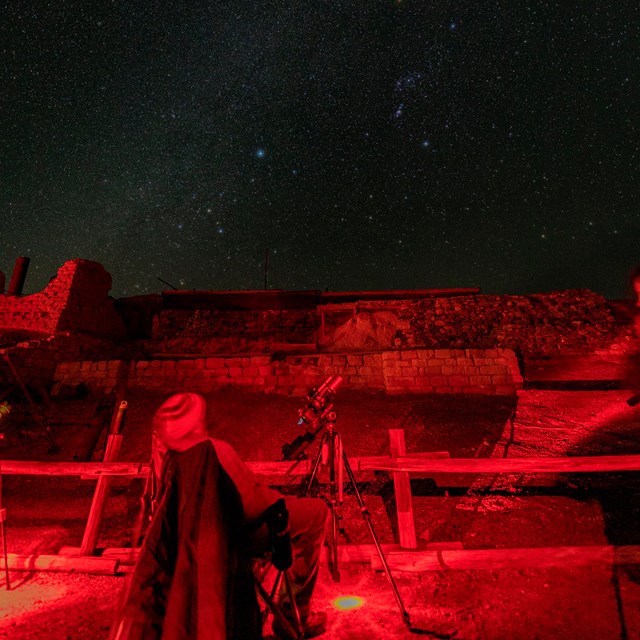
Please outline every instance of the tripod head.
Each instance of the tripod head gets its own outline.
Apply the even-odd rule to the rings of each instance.
[[[304,434],[297,437],[290,443],[283,444],[282,453],[285,460],[292,460],[301,458],[304,451],[314,440],[316,436],[322,429],[327,421],[334,421],[336,416],[333,410],[333,398],[344,380],[340,375],[328,377],[318,388],[311,391],[306,397],[307,405],[299,410],[299,416],[298,425],[306,424],[310,426]]]

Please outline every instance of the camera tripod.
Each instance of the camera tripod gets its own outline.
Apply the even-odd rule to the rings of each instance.
[[[328,500],[331,516],[330,551],[330,559],[329,564],[332,577],[336,582],[340,582],[340,576],[338,562],[338,539],[339,529],[338,522],[341,517],[338,511],[339,507],[342,502],[342,490],[343,470],[346,470],[348,478],[353,488],[363,518],[367,526],[386,575],[401,613],[404,622],[410,632],[432,634],[424,630],[413,627],[411,623],[409,614],[404,605],[375,530],[371,521],[371,517],[357,485],[355,476],[343,448],[341,435],[335,430],[336,413],[330,410],[322,419],[323,425],[326,429],[322,436],[318,452],[314,462],[304,497],[309,495],[314,480],[323,457],[324,450],[328,451],[328,458],[325,464],[329,469],[329,493]]]

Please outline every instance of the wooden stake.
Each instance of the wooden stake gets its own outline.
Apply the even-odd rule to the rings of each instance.
[[[399,536],[399,540],[401,547],[408,549],[413,549],[417,548],[417,543],[413,510],[411,488],[409,476],[408,472],[394,472],[393,476]],[[406,447],[404,429],[390,429],[389,431],[391,456],[394,458],[406,455]]]
[[[80,547],[80,555],[85,556],[94,555],[96,547],[101,524],[112,480],[109,476],[100,476],[98,480],[82,541]],[[118,458],[123,438],[120,432],[127,407],[126,401],[121,401],[116,416],[112,422],[112,433],[108,436],[103,462],[113,462]]]

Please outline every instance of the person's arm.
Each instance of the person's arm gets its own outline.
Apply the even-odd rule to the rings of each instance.
[[[254,474],[237,454],[231,445],[224,441],[211,439],[221,464],[232,480],[237,488],[242,500],[245,517],[250,520],[258,518],[264,511],[268,507],[281,497],[280,493],[257,481]]]

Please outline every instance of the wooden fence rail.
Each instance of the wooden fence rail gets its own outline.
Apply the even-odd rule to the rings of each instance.
[[[561,473],[586,473],[603,472],[608,473],[640,471],[640,454],[577,457],[533,458],[449,458],[447,452],[425,452],[404,457],[376,456],[349,458],[350,464],[355,472],[372,471],[407,472],[416,476],[446,473],[462,474]],[[126,477],[145,477],[149,468],[149,464],[136,462],[103,463],[99,462],[43,462],[7,460],[0,462],[0,475],[33,475],[98,477],[102,475]],[[246,462],[253,472],[261,475],[284,476],[290,471],[291,475],[305,475],[309,473],[312,461],[304,460],[294,466],[291,461],[259,462]]]
[[[509,570],[590,567],[595,566],[640,565],[640,546],[596,546],[472,549],[463,549],[451,543],[427,545],[425,550],[405,551],[398,544],[383,544],[382,548],[389,566],[393,571],[414,572],[440,572],[472,570]],[[57,556],[9,554],[9,568],[13,571],[45,571],[76,572],[111,575],[131,572],[139,554],[139,548],[109,548],[104,550],[101,557],[81,556],[79,547],[64,547]],[[358,545],[340,545],[339,550],[339,563],[369,563],[374,570],[382,571],[382,564],[374,546],[370,544]],[[325,546],[320,562],[327,563],[328,550]]]
[[[530,474],[553,473],[611,473],[640,471],[640,453],[635,455],[540,458],[449,458],[448,452],[428,452],[405,455],[404,432],[400,430],[390,430],[390,445],[393,456],[376,456],[349,458],[352,469],[356,472],[387,471],[393,474],[397,506],[399,541],[402,548],[413,549],[417,547],[409,473],[416,476],[429,477],[435,474]],[[85,479],[97,479],[105,477],[145,478],[149,470],[149,464],[130,462],[42,462],[9,460],[0,462],[0,475],[80,476]],[[248,467],[256,474],[268,476],[305,475],[310,472],[313,461],[304,460],[297,462],[286,461],[274,462],[247,462]],[[101,517],[94,526],[97,533]]]
[[[640,546],[578,546],[574,547],[509,548],[487,549],[462,549],[414,551],[391,551],[385,556],[391,570],[411,572],[469,570],[523,569],[527,568],[540,569],[554,567],[568,568],[590,566],[636,565],[640,563]],[[377,555],[370,554],[373,570],[382,570],[382,563]]]
[[[640,471],[640,453],[630,455],[543,458],[453,458],[438,460],[428,460],[412,456],[392,458],[388,457],[380,457],[374,460],[363,460],[359,470],[374,470],[394,472],[406,472],[426,475],[443,473],[470,474],[485,474],[579,473]]]

